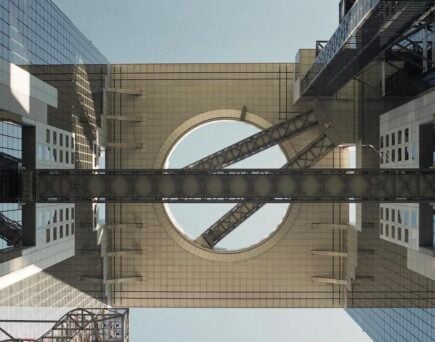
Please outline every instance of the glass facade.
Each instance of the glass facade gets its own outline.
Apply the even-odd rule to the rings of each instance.
[[[361,308],[357,309],[347,309],[346,311],[359,326],[376,342],[408,342],[412,341],[425,342],[430,342],[435,340],[435,309],[399,308],[378,308],[364,309]]]
[[[8,0],[0,0],[0,57],[17,65],[28,65],[32,64],[43,65],[70,64],[104,64],[108,62],[101,52],[85,37],[51,0],[14,1]]]

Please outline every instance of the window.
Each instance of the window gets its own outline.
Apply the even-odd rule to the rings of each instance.
[[[67,151],[65,151],[65,163],[69,164],[69,152]]]
[[[54,211],[53,219],[53,223],[57,223],[57,210]]]
[[[61,150],[59,150],[59,162],[62,163],[63,163],[63,151]]]
[[[75,231],[75,226],[74,222],[72,223],[71,224],[71,234],[74,235]]]
[[[75,158],[74,152],[71,152],[71,164],[74,164],[74,156]]]
[[[59,133],[59,146],[63,146],[63,134],[61,133]]]
[[[389,226],[387,223],[385,226],[385,233],[386,237],[389,237]]]
[[[393,239],[395,239],[395,227],[393,226],[391,226],[391,234]]]
[[[74,219],[75,217],[75,209],[73,206],[71,209],[71,219]]]
[[[65,219],[68,220],[69,220],[69,208],[66,208],[65,211]]]
[[[408,146],[405,146],[404,149],[404,160],[409,160],[409,151]]]
[[[395,133],[392,133],[391,136],[391,145],[394,146],[395,144]]]
[[[69,138],[66,134],[65,136],[65,147],[68,148],[69,148]]]
[[[385,142],[385,146],[388,147],[389,147],[389,135],[387,134],[385,138],[386,139]]]
[[[398,148],[398,153],[397,158],[398,156],[398,161],[402,161],[402,148]]]
[[[401,144],[402,142],[402,132],[400,129],[398,132],[398,144]]]
[[[397,217],[398,221],[397,222],[401,224],[402,222],[402,217],[401,210],[397,210]]]
[[[380,235],[383,235],[384,233],[384,226],[382,222],[380,225]]]
[[[395,222],[395,209],[391,209],[391,221],[394,222]]]
[[[404,131],[404,141],[405,143],[409,142],[409,128],[406,128]]]
[[[65,235],[68,236],[69,236],[69,224],[66,224],[65,229]]]
[[[411,147],[411,156],[412,160],[416,160],[417,158],[417,144],[412,144]]]
[[[384,217],[383,212],[383,208],[382,207],[378,208],[381,210],[379,210],[380,216],[381,221]]]
[[[409,224],[409,213],[406,209],[404,212],[404,224],[408,226]]]
[[[57,144],[57,133],[55,132],[53,132],[53,144]]]
[[[50,130],[48,129],[46,129],[46,143],[50,143]]]
[[[74,137],[71,137],[71,148],[74,149]]]
[[[57,240],[57,227],[54,227],[53,230],[53,240]]]
[[[399,226],[397,230],[398,234],[398,240],[400,240],[401,242],[402,238],[402,230]]]
[[[384,146],[384,137],[382,136],[380,136],[380,148],[383,148]]]
[[[394,162],[395,162],[395,154],[396,150],[394,149],[392,149],[391,154],[391,161]]]
[[[53,149],[53,160],[56,161],[57,161],[57,150],[55,149]]]
[[[59,212],[59,221],[62,222],[63,220],[63,209],[60,209]]]
[[[46,229],[46,241],[47,243],[50,242],[50,229]]]
[[[408,229],[404,229],[404,234],[405,232],[404,237],[404,239],[407,244],[409,241],[409,231]]]
[[[385,219],[388,220],[389,220],[389,208],[385,208]]]
[[[415,228],[417,227],[417,213],[414,211],[412,211],[411,214],[411,226]]]
[[[59,228],[59,238],[62,239],[63,237],[63,228],[62,224]]]

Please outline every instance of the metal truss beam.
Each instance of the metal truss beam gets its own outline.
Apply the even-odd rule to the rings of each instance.
[[[22,225],[17,222],[8,218],[0,211],[0,238],[6,241],[8,246],[15,246],[19,244],[22,240]]]
[[[1,341],[27,342],[66,341],[64,342],[77,341],[115,341],[124,342],[128,341],[129,335],[129,310],[121,308],[114,309],[108,308],[78,308],[68,312],[57,321],[39,319],[37,320],[28,320],[24,319],[16,320],[1,320],[0,323],[29,324],[54,323],[51,329],[39,338],[27,338],[23,339],[19,338],[15,338],[5,330],[0,328],[10,339]]]
[[[309,110],[290,119],[282,122],[238,142],[208,156],[193,163],[186,166],[185,169],[204,169],[202,170],[224,168],[269,148],[283,141],[294,137],[318,125],[318,123],[314,114],[313,110]]]
[[[260,209],[264,206],[264,203],[239,203],[208,228],[203,234],[197,238],[197,242],[206,247],[213,247],[218,243],[226,236]],[[325,134],[322,134],[294,156],[282,169],[287,169],[308,168],[315,164],[319,160],[329,153],[335,146]]]
[[[257,203],[324,202],[426,202],[435,201],[435,171],[431,169],[308,169],[300,170],[278,169],[257,169],[211,170],[210,171],[177,169],[153,170],[68,170],[35,170],[35,201],[40,202],[62,203],[67,202],[127,202],[160,203],[176,202],[189,203],[232,203],[236,202]]]

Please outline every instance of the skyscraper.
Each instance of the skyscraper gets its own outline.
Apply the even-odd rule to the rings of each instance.
[[[21,191],[15,194],[19,203],[6,203],[2,211],[2,236],[10,245],[2,255],[0,289],[2,305],[65,306],[83,302],[99,305],[153,307],[249,307],[432,308],[435,273],[433,262],[433,137],[433,73],[435,64],[432,1],[341,1],[339,27],[326,45],[318,41],[315,49],[300,49],[294,63],[218,64],[111,64],[50,1],[21,2],[7,1],[2,2],[2,96],[0,103],[4,140],[1,160],[7,170],[19,170]],[[186,160],[181,169],[169,169],[174,158],[181,158],[177,149],[192,134],[220,121],[233,122],[256,132],[239,141]],[[181,223],[182,213],[168,202],[232,202],[233,206],[193,233]],[[280,171],[224,169],[277,145],[283,161]],[[243,225],[263,225],[268,233],[238,248],[221,247]],[[265,210],[265,202],[287,202],[281,217],[255,221]],[[183,212],[190,216],[196,210],[218,213],[211,203]],[[41,294],[41,280],[46,288],[58,285],[60,292]],[[12,286],[1,287],[5,278]]]

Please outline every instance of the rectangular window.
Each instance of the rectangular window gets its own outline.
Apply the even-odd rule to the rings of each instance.
[[[402,230],[399,226],[397,230],[398,232],[398,240],[400,240],[401,242],[402,238]]]
[[[409,142],[409,128],[406,128],[404,131],[404,141],[405,143]]]
[[[75,153],[73,152],[71,152],[71,164],[74,164]]]
[[[404,149],[404,160],[409,160],[409,150],[408,146],[405,146]]]
[[[66,224],[65,229],[66,236],[69,236],[69,224]]]
[[[71,224],[71,234],[74,235],[75,233],[75,225],[73,221]]]
[[[417,228],[417,213],[414,211],[412,211],[411,214],[411,226],[415,228]]]
[[[389,220],[389,208],[385,208],[385,219],[388,220]]]
[[[62,146],[63,146],[63,134],[61,133],[59,133],[59,145]]]
[[[397,210],[397,216],[398,220],[397,222],[401,224],[402,222],[402,212],[401,210]]]
[[[400,129],[398,132],[398,144],[401,144],[402,142],[402,132]]]
[[[404,223],[407,227],[409,224],[409,213],[406,209],[404,212]]]
[[[385,140],[386,138],[385,142],[385,146],[388,147],[389,147],[389,136],[387,133]]]
[[[411,156],[412,160],[416,160],[417,158],[417,144],[412,144],[411,147]]]
[[[395,209],[391,209],[391,221],[394,222],[395,222]]]
[[[383,148],[384,146],[384,137],[382,136],[380,136],[380,148]]]
[[[71,209],[71,219],[74,219],[75,217],[75,209],[73,206]]]
[[[59,162],[62,163],[63,163],[63,150],[59,150]]]
[[[53,160],[56,161],[57,161],[57,150],[55,149],[53,149]]]
[[[380,219],[382,220],[384,217],[383,213],[383,209],[381,206],[379,209]]]
[[[393,226],[391,226],[391,234],[393,239],[395,239],[395,227]]]
[[[391,152],[391,161],[394,162],[395,162],[395,154],[396,150],[394,149],[392,149]]]
[[[46,229],[46,241],[47,243],[50,242],[50,229]]]
[[[59,212],[59,221],[62,222],[63,220],[63,209],[60,209]]]
[[[54,227],[53,230],[53,239],[54,241],[57,240],[57,227]]]
[[[65,151],[65,163],[69,164],[69,152],[67,151]]]
[[[409,231],[410,230],[406,229],[404,231],[405,235],[404,233],[404,239],[407,244],[409,241]]]
[[[59,228],[59,238],[62,239],[63,237],[63,228],[62,224]]]
[[[380,235],[383,235],[384,233],[384,226],[382,222],[380,225]]]
[[[57,144],[57,133],[53,131],[53,144]]]
[[[68,148],[69,148],[69,138],[66,134],[65,136],[65,147]]]
[[[395,133],[392,133],[391,136],[391,145],[394,146],[395,146]]]
[[[385,226],[385,233],[386,237],[389,237],[389,226],[387,223]]]
[[[71,148],[74,149],[74,137],[71,136]]]
[[[65,211],[65,219],[68,220],[69,220],[69,208],[66,208]]]
[[[53,219],[53,223],[57,223],[57,210],[54,211]]]
[[[398,161],[402,161],[402,148],[398,148],[398,153],[397,158],[398,156]]]
[[[48,129],[46,129],[46,143],[50,143],[50,130]]]

